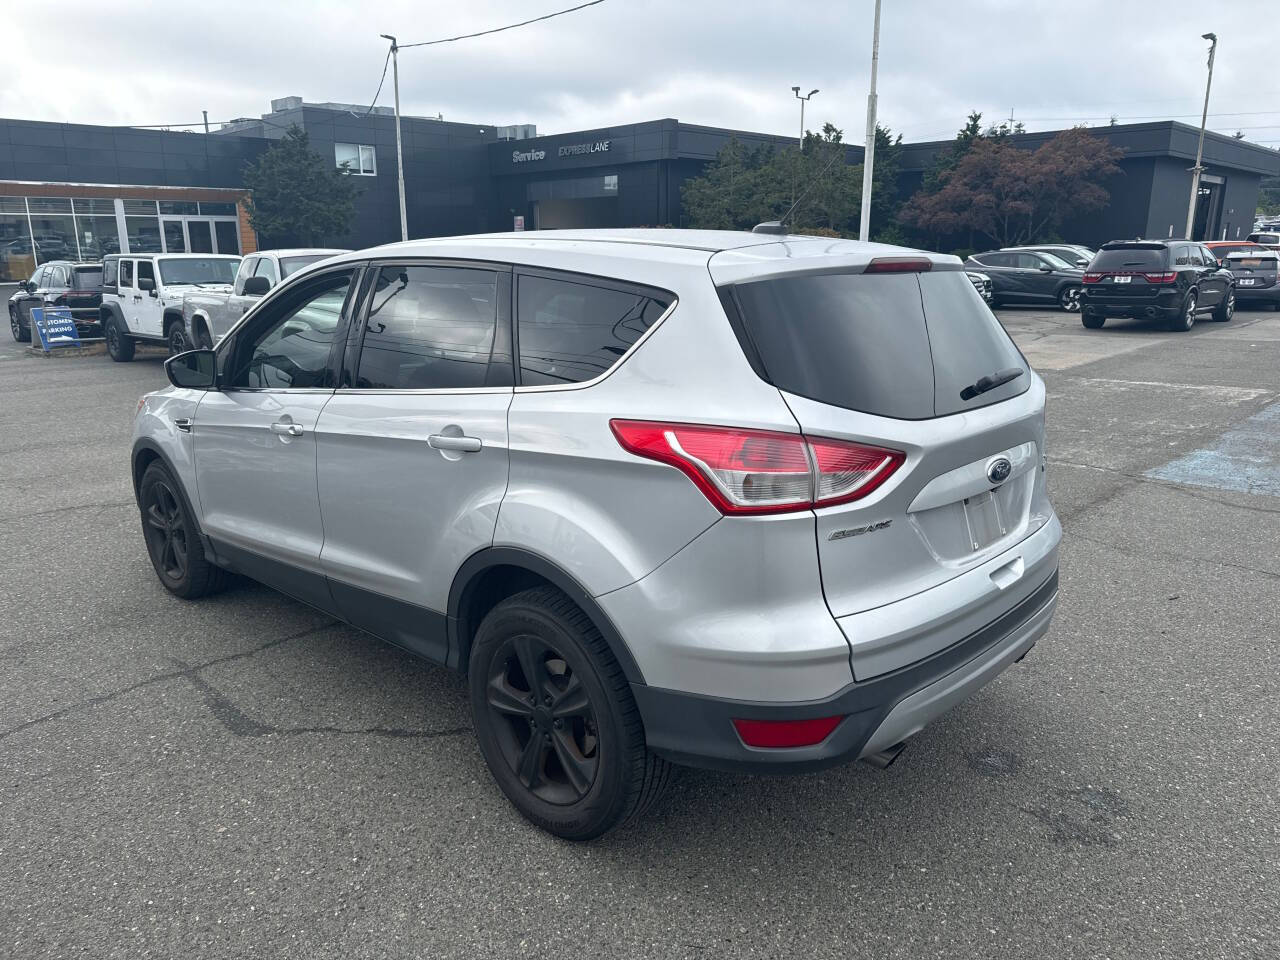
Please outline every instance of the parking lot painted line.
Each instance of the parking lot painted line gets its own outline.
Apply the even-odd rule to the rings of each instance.
[[[1182,484],[1280,497],[1280,403],[1275,403],[1250,417],[1238,427],[1224,433],[1213,448],[1197,450],[1165,465],[1145,472],[1147,477]]]
[[[1117,355],[1167,342],[1168,337],[1130,337],[1126,338],[1052,334],[1019,346],[1034,369],[1062,370],[1113,357]]]
[[[1068,377],[1077,383],[1094,385],[1104,388],[1112,387],[1123,391],[1132,388],[1141,388],[1144,392],[1152,388],[1173,390],[1181,393],[1200,392],[1222,401],[1234,404],[1262,399],[1272,395],[1275,391],[1262,388],[1247,388],[1208,384],[1181,384],[1169,382],[1128,380],[1112,378]]]

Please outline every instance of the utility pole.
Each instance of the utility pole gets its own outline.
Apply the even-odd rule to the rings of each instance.
[[[1208,72],[1204,104],[1198,142],[1195,166],[1191,168],[1193,173],[1186,226],[1186,239],[1192,239],[1194,222],[1202,171],[1202,155],[1213,69],[1217,40],[1216,33],[1206,33],[1201,37],[1211,41],[1208,59]]]
[[[396,38],[390,35],[380,35],[390,41],[391,46],[390,50],[393,68],[393,81],[395,105],[395,120],[399,205],[402,241],[408,241],[405,186],[402,147],[401,120],[398,81],[398,48]]]
[[[866,136],[859,236],[860,241],[867,241],[869,237],[870,206],[872,189],[874,156],[876,137],[876,125],[877,95],[876,91],[881,4],[881,0],[876,0],[874,18],[872,55],[870,81],[870,90],[868,98]]]
[[[207,136],[209,134],[208,111],[206,110],[202,110],[203,120],[204,132]]]

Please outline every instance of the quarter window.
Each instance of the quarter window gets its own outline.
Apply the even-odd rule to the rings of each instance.
[[[229,386],[254,389],[298,389],[331,387],[330,352],[350,289],[354,271],[347,270],[318,277],[296,288],[294,293],[262,313],[236,346],[230,367]]]
[[[341,169],[346,163],[346,172],[357,175],[376,176],[376,159],[374,147],[370,145],[343,143],[335,143],[335,153],[336,165]]]
[[[371,299],[358,366],[356,387],[368,389],[461,389],[483,387],[490,381],[489,371],[496,335],[498,274],[491,270],[445,267],[388,266],[381,269]],[[509,361],[504,382],[510,384]]]
[[[518,339],[522,385],[545,385],[575,383],[593,379],[607,372],[666,310],[672,301],[671,295],[657,291],[609,287],[532,275],[521,275],[518,288]]]

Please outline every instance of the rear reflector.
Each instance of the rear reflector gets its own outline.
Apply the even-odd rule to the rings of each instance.
[[[885,482],[905,460],[904,452],[828,438],[809,438],[796,434],[731,427],[640,421],[612,420],[610,425],[621,446],[631,453],[679,468],[723,514],[756,514],[779,513],[848,502],[863,498]]]
[[[750,747],[773,748],[791,748],[815,745],[825,740],[841,722],[843,715],[810,719],[782,721],[766,721],[734,718],[732,722],[743,743]]]
[[[925,258],[889,257],[873,258],[864,270],[866,274],[881,273],[928,272],[932,269],[932,262]]]

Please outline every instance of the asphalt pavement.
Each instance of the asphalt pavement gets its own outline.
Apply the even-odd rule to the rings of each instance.
[[[7,340],[0,347],[0,957],[438,957],[1227,958],[1276,956],[1280,920],[1280,313],[1248,313],[1180,335],[1134,320],[1087,332],[1073,314],[1004,310],[1002,320],[1048,383],[1048,485],[1064,524],[1060,604],[1052,630],[1024,662],[918,736],[888,771],[857,764],[792,779],[685,771],[649,817],[595,844],[564,844],[523,822],[491,782],[472,736],[465,688],[458,678],[261,587],[245,584],[211,600],[187,604],[162,591],[145,556],[127,465],[136,398],[165,382],[160,360],[36,359]]]

